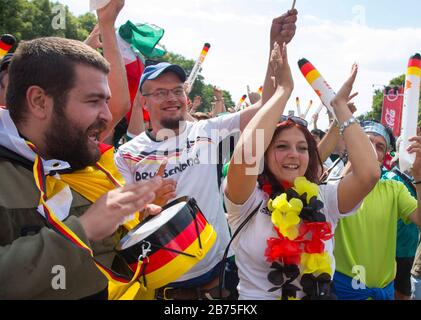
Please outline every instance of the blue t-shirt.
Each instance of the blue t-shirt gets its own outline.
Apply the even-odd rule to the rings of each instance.
[[[399,258],[414,258],[418,245],[419,233],[419,229],[414,223],[406,224],[399,218],[397,228],[397,247],[396,256]],[[382,175],[381,179],[386,180],[394,180],[402,182],[407,188],[411,195],[415,198],[417,197],[415,190],[409,186],[407,182],[394,172],[382,169]],[[412,180],[408,175],[407,177]]]

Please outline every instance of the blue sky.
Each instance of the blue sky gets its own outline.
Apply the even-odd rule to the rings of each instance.
[[[372,94],[377,85],[386,85],[392,78],[405,73],[408,60],[411,55],[421,51],[421,2],[413,0],[403,0],[399,2],[390,0],[341,1],[335,0],[297,0],[296,7],[299,11],[298,31],[288,50],[295,83],[295,91],[287,108],[291,110],[295,109],[295,97],[299,96],[304,106],[312,99],[316,109],[319,103],[317,97],[299,72],[296,63],[302,57],[309,59],[319,70],[332,87],[337,90],[346,78],[353,62],[358,62],[361,68],[354,89],[361,94],[355,99],[359,114],[371,110]],[[204,43],[208,41],[212,45],[203,67],[202,74],[208,82],[229,90],[235,102],[245,93],[247,85],[256,89],[262,84],[266,68],[268,53],[268,37],[271,20],[291,7],[293,0],[170,0],[150,1],[126,0],[126,4],[117,22],[118,26],[126,21],[154,23],[166,30],[162,42],[168,49],[192,59],[196,59]],[[70,7],[71,12],[80,14],[89,10],[88,0],[71,1],[67,0],[59,0]],[[321,127],[327,126],[327,117],[322,114]]]

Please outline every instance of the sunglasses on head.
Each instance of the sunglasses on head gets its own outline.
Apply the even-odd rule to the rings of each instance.
[[[281,116],[280,121],[280,123],[284,122],[289,120],[295,123],[296,124],[303,126],[307,128],[308,126],[308,122],[305,120],[299,117],[295,116]]]

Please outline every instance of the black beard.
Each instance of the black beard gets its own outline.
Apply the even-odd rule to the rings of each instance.
[[[54,106],[54,111],[53,120],[50,126],[45,133],[45,141],[47,148],[47,154],[51,158],[68,162],[73,170],[77,170],[94,165],[100,158],[101,154],[99,148],[94,149],[89,147],[89,143],[88,132],[93,129],[98,129],[103,130],[107,127],[105,121],[101,120],[95,121],[86,131],[67,119],[63,112]]]
[[[167,129],[176,130],[180,128],[180,122],[184,122],[185,120],[183,116],[181,116],[177,118],[162,118],[160,122],[162,127]]]

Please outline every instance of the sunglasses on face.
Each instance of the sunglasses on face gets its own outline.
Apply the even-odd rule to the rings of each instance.
[[[307,128],[308,126],[308,122],[305,120],[299,117],[295,116],[281,116],[280,121],[280,123],[284,122],[289,120],[295,123],[296,124],[303,126]]]

